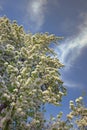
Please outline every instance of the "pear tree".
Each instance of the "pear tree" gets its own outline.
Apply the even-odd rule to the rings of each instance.
[[[54,51],[50,46],[51,43],[56,45],[61,38],[49,33],[38,33],[34,34],[26,32],[23,27],[18,25],[16,21],[12,21],[12,22],[6,17],[1,17],[0,20],[0,127],[4,130],[10,130],[14,127],[18,130],[36,130],[40,130],[43,125],[42,116],[40,112],[42,104],[49,103],[56,105],[59,105],[62,99],[62,96],[66,95],[66,90],[63,85],[63,82],[60,77],[59,69],[63,67],[63,64],[61,64]],[[30,123],[27,123],[29,118],[30,120],[31,118]]]
[[[44,118],[44,105],[47,103],[52,104],[57,106],[60,105],[61,101],[62,101],[62,97],[66,95],[66,89],[63,85],[63,81],[62,81],[60,76],[61,76],[59,71],[64,65],[60,63],[58,57],[52,47],[49,46],[52,44],[56,46],[57,46],[59,40],[63,39],[62,38],[46,32],[47,33],[35,33],[37,34],[28,33],[24,30],[23,26],[19,26],[16,21],[11,21],[6,17],[1,17],[0,20],[0,126],[1,130],[86,130],[87,128],[87,109],[84,104],[83,101],[83,97],[80,97],[74,101],[70,101],[70,106],[71,112],[67,115],[65,120],[61,119],[63,114],[61,111],[56,117],[50,118],[52,119],[47,122]]]

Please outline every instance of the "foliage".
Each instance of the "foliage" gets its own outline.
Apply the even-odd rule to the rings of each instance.
[[[83,103],[83,97],[80,97],[76,99],[74,104],[74,101],[70,101],[70,106],[71,112],[66,116],[66,120],[61,119],[63,114],[62,112],[59,113],[56,118],[52,118],[49,124],[49,127],[45,130],[87,130],[87,109]]]
[[[28,117],[31,117],[32,119],[31,123],[30,123],[29,127],[33,125],[34,123],[38,127],[34,129],[40,129],[38,124],[42,122],[40,120],[41,116],[40,111],[40,106],[46,102],[51,103],[58,106],[62,99],[62,96],[66,94],[66,89],[62,86],[63,82],[60,78],[60,74],[58,70],[63,66],[59,61],[56,56],[56,55],[53,50],[49,47],[51,43],[53,43],[57,44],[57,41],[61,39],[62,38],[57,37],[54,35],[46,33],[45,34],[39,33],[34,34],[28,33],[25,32],[22,26],[18,26],[17,22],[16,21],[10,22],[9,18],[4,17],[0,18],[0,102],[1,106],[0,109],[2,121],[1,125],[3,130],[10,130],[12,126],[12,124],[16,123],[16,129],[20,129],[22,130],[27,129],[28,126],[26,122],[27,122]]]
[[[87,128],[87,109],[84,105],[82,96],[77,99],[76,99],[75,103],[72,101],[70,101],[70,106],[71,112],[67,115],[66,120],[62,120],[62,112],[59,113],[55,119],[53,116],[49,122],[45,121],[44,116],[44,104],[46,103],[50,103],[56,105],[60,105],[63,96],[66,95],[66,88],[64,88],[63,83],[63,82],[60,78],[60,76],[59,69],[65,66],[61,64],[58,59],[54,51],[50,46],[51,43],[57,44],[58,40],[59,40],[63,39],[52,34],[46,33],[35,33],[37,34],[26,33],[23,28],[23,27],[18,25],[16,21],[11,22],[8,18],[4,17],[1,17],[0,20],[0,126],[2,130],[86,130]]]

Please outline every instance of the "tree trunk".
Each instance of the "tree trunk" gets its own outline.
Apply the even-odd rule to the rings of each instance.
[[[12,122],[13,117],[14,113],[14,107],[13,107],[10,112],[8,116],[9,116],[5,123],[5,125],[3,129],[1,130],[10,130],[10,125]]]
[[[3,102],[5,103],[0,104],[0,114],[1,112],[1,111],[7,107],[8,106],[7,102]]]

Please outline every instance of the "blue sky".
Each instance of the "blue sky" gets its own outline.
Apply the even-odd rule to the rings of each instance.
[[[60,111],[58,110],[62,110],[66,113],[68,113],[69,109],[68,111],[69,100],[71,100],[82,95],[82,93],[85,93],[85,104],[87,101],[87,0],[0,0],[0,16],[6,15],[9,19],[13,20],[17,20],[18,24],[22,24],[27,32],[29,29],[32,33],[41,32],[47,32],[52,33],[58,36],[62,36],[65,38],[61,41],[59,46],[55,48],[55,50],[58,55],[58,57],[63,64],[65,64],[65,69],[64,67],[61,71],[61,76],[68,91],[68,92],[67,96],[63,98],[62,107],[55,107],[47,105],[47,107],[46,105],[47,111],[46,115],[48,118],[50,113],[54,115],[55,115]]]

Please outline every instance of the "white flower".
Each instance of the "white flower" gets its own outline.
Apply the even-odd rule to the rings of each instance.
[[[21,112],[22,110],[22,108],[19,108],[18,107],[17,112]]]
[[[72,100],[70,100],[70,104],[74,104]]]
[[[12,91],[14,92],[18,92],[18,89],[17,88]]]
[[[59,95],[62,96],[64,95],[64,93],[60,91],[59,90]]]
[[[25,74],[27,70],[27,68],[23,68],[23,71],[22,69],[21,74]]]
[[[3,96],[4,97],[8,99],[10,99],[10,95],[9,95],[6,93],[4,93]]]
[[[83,97],[80,97],[74,101],[77,103],[80,103],[83,99]]]
[[[60,112],[57,116],[57,118],[61,118],[63,114],[63,112]]]
[[[15,100],[15,97],[16,96],[12,95],[12,100]]]
[[[15,106],[16,105],[14,101],[13,103],[12,101],[11,106]]]
[[[33,90],[31,91],[33,92],[37,92],[37,90],[35,89]]]
[[[7,93],[4,93],[3,96],[6,97],[8,96]]]
[[[71,115],[67,115],[68,120],[69,119],[72,119],[74,117]]]
[[[48,95],[50,93],[48,92],[50,91],[46,90],[42,92],[44,95]]]
[[[7,44],[7,49],[12,50],[14,50],[14,46],[13,46],[9,44]]]
[[[22,97],[24,96],[20,95],[20,99],[22,99]]]
[[[14,71],[17,72],[18,72],[18,70],[15,66]]]
[[[53,117],[50,119],[53,121],[55,121],[55,118]]]
[[[20,74],[17,78],[19,81],[21,79],[21,75]]]
[[[10,70],[14,68],[13,67],[12,65],[8,65],[8,69]]]
[[[8,62],[6,62],[3,64],[7,67],[8,66]]]
[[[83,97],[79,97],[80,102],[82,99],[83,101]]]
[[[26,114],[23,112],[24,111],[20,112],[21,116],[24,116]]]
[[[28,86],[31,82],[31,78],[28,78],[25,84],[25,86]]]
[[[70,109],[74,109],[74,104],[72,102],[70,105]]]
[[[28,103],[25,99],[24,102],[25,104]]]
[[[36,123],[40,123],[40,121],[38,120],[36,120]]]
[[[20,84],[17,80],[16,83],[17,87],[20,87]]]
[[[78,99],[75,100],[76,104],[77,103],[81,101]]]

